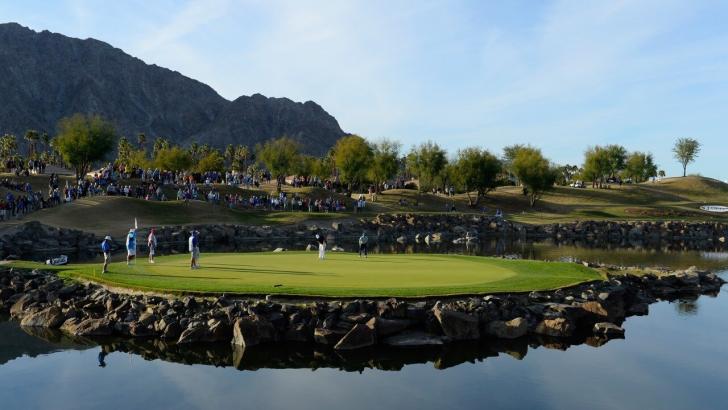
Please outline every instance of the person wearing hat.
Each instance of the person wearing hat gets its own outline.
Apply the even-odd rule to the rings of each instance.
[[[155,263],[154,258],[156,248],[157,244],[157,240],[155,234],[155,230],[156,229],[152,228],[148,237],[148,243],[147,243],[149,251],[149,263],[153,264]]]
[[[362,253],[366,259],[368,256],[368,237],[364,231],[358,240],[359,244],[359,256],[361,259]]]
[[[101,244],[101,249],[104,257],[104,261],[102,270],[102,274],[107,273],[108,264],[110,260],[111,256],[111,242],[112,238],[107,235],[104,239]]]
[[[127,265],[130,265],[131,261],[135,260],[136,252],[136,229],[130,229],[126,239],[127,257]]]
[[[315,236],[317,241],[319,245],[319,260],[324,260],[325,258],[326,242],[325,236],[322,234],[318,234],[318,232]]]
[[[189,251],[191,255],[190,264],[190,268],[194,270],[199,268],[198,262],[199,258],[199,241],[198,236],[199,232],[192,230],[189,240]]]

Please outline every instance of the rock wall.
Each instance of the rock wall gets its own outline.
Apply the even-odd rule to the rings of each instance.
[[[222,295],[216,298],[147,296],[115,293],[95,284],[66,283],[53,274],[40,271],[20,271],[7,268],[0,273],[0,313],[7,312],[24,327],[58,329],[70,335],[81,337],[111,336],[160,339],[180,345],[208,342],[227,342],[243,347],[290,341],[316,343],[341,351],[354,350],[381,344],[392,346],[425,346],[485,338],[516,339],[527,336],[567,338],[586,333],[609,338],[623,336],[622,322],[629,316],[647,314],[649,304],[661,299],[672,299],[680,296],[719,292],[724,281],[715,275],[692,268],[684,271],[639,276],[620,274],[606,280],[553,291],[524,294],[501,294],[436,301],[432,300],[404,301],[395,299],[339,301],[313,300],[303,303],[289,303],[271,299],[236,299]]]
[[[191,230],[199,230],[202,250],[221,250],[272,249],[278,245],[302,249],[314,241],[315,233],[322,232],[327,235],[330,243],[354,243],[362,231],[367,231],[372,241],[383,244],[392,243],[410,244],[471,243],[490,238],[516,238],[522,240],[552,239],[563,242],[579,240],[588,243],[638,243],[681,242],[690,243],[689,249],[713,249],[723,247],[728,237],[728,223],[708,222],[676,222],[637,221],[627,222],[594,221],[541,225],[526,225],[495,218],[475,215],[433,215],[395,214],[354,221],[328,223],[319,226],[303,224],[275,226],[223,225],[159,226],[156,233],[162,253],[187,252],[187,239]],[[101,237],[78,230],[51,227],[32,221],[6,230],[0,237],[0,258],[39,259],[39,255],[55,256],[61,253],[80,256],[98,255]],[[122,238],[115,238],[115,250],[123,250],[124,243]],[[146,240],[139,240],[139,247],[143,250],[146,245]],[[146,230],[142,230],[140,237],[146,236]]]

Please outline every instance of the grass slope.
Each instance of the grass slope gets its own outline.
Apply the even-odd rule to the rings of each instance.
[[[379,195],[378,201],[368,203],[366,214],[341,213],[329,214],[297,212],[234,210],[198,201],[187,203],[172,201],[162,203],[121,197],[104,197],[88,198],[58,207],[36,212],[23,219],[0,223],[0,227],[28,220],[36,220],[53,226],[77,228],[103,234],[117,235],[127,230],[136,216],[143,226],[219,223],[279,224],[300,222],[311,219],[345,219],[382,213],[412,212],[417,213],[442,213],[453,201],[458,212],[481,213],[484,207],[489,215],[499,208],[504,210],[507,218],[519,222],[538,224],[592,219],[603,220],[663,220],[667,219],[728,221],[728,216],[700,211],[699,207],[705,204],[728,205],[728,184],[712,179],[700,177],[665,178],[660,182],[613,186],[609,189],[558,187],[546,194],[536,207],[531,208],[519,187],[501,187],[489,193],[477,209],[469,208],[464,194],[449,198],[440,195],[420,194],[411,190],[389,190]],[[333,194],[320,189],[283,187],[287,190],[318,198],[322,198]],[[253,193],[236,187],[216,186],[221,192],[238,193],[246,197]],[[35,187],[42,187],[46,177],[30,177]],[[272,185],[265,185],[257,193],[272,192],[276,188]],[[400,199],[406,200],[406,205],[400,205]]]
[[[129,288],[170,292],[228,293],[245,294],[276,294],[302,296],[348,297],[417,297],[528,291],[553,289],[602,278],[597,271],[572,263],[529,261],[454,255],[414,254],[402,255],[373,255],[366,259],[360,259],[356,254],[342,253],[330,253],[325,261],[318,261],[316,253],[296,252],[279,253],[257,253],[239,254],[223,253],[203,254],[201,261],[202,269],[190,270],[187,254],[159,257],[156,264],[149,264],[144,260],[137,261],[136,265],[127,266],[125,262],[112,263],[108,274],[100,275],[101,264],[79,264],[54,267],[62,277],[86,279]],[[17,267],[38,267],[32,262],[14,262]]]

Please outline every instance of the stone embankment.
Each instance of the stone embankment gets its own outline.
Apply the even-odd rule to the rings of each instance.
[[[719,292],[724,281],[714,274],[695,269],[638,276],[627,274],[611,275],[610,279],[559,290],[526,294],[502,294],[434,301],[372,300],[330,301],[314,300],[307,303],[287,303],[282,301],[238,299],[224,296],[214,298],[138,295],[114,293],[99,285],[65,282],[53,274],[39,271],[21,271],[6,267],[0,274],[0,313],[5,311],[24,327],[58,329],[73,336],[90,337],[106,336],[159,339],[181,345],[208,342],[226,342],[245,347],[281,342],[306,342],[330,346],[339,351],[359,349],[377,345],[402,346],[440,345],[451,342],[487,338],[514,339],[528,336],[567,338],[587,334],[620,338],[625,331],[620,327],[627,316],[648,314],[649,304],[662,299],[673,299],[681,296]]]
[[[328,235],[330,243],[353,241],[364,231],[368,232],[371,240],[381,243],[418,243],[425,244],[477,242],[481,239],[507,237],[525,240],[553,239],[559,241],[579,240],[620,243],[633,242],[692,242],[706,248],[722,247],[728,237],[728,223],[708,222],[641,222],[637,221],[625,222],[595,221],[540,225],[525,225],[497,218],[475,215],[445,215],[385,214],[359,221],[326,223],[319,226],[302,224],[273,226],[219,225],[177,226],[157,227],[160,252],[186,251],[186,240],[191,230],[200,230],[202,251],[226,249],[234,250],[261,249],[261,242],[271,249],[280,246],[303,249],[308,244],[313,242],[314,233],[322,232]],[[66,254],[83,256],[98,254],[101,237],[78,230],[49,227],[36,222],[29,222],[13,228],[0,236],[0,258],[38,259],[37,255]],[[124,249],[123,237],[115,239],[115,249]],[[144,240],[138,246],[145,247]]]

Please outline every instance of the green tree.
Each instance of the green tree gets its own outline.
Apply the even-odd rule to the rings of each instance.
[[[503,154],[502,161],[503,169],[509,178],[513,178],[517,179],[513,170],[512,165],[515,158],[520,149],[527,147],[522,144],[512,144],[514,145],[507,146],[503,148]],[[519,183],[516,179],[515,183],[518,185]]]
[[[117,158],[116,163],[120,165],[129,165],[129,160],[130,160],[133,149],[131,144],[126,137],[122,136],[119,140],[117,146]]]
[[[456,184],[466,192],[470,206],[476,206],[482,198],[490,191],[496,187],[497,177],[502,168],[502,163],[497,157],[486,150],[473,147],[458,151],[457,158],[452,171],[452,177]],[[477,193],[474,201],[470,194],[474,191]]]
[[[163,170],[172,171],[182,171],[189,170],[193,162],[192,158],[189,152],[177,146],[166,148],[161,148],[157,153],[154,160],[156,167],[157,167]]]
[[[614,145],[609,145],[604,148],[606,152],[608,172],[608,177],[615,178],[620,171],[624,169],[627,157],[627,152],[624,147],[619,145],[613,144]]]
[[[277,184],[277,190],[280,191],[284,178],[292,172],[300,161],[300,147],[299,143],[292,139],[284,136],[280,138],[267,141],[264,145],[258,146],[257,155],[268,170],[275,177]]]
[[[407,165],[411,172],[416,175],[419,180],[418,187],[419,193],[427,189],[434,187],[437,181],[447,164],[446,152],[435,143],[430,140],[415,147],[413,147],[407,157]]]
[[[520,149],[513,161],[513,171],[525,188],[531,208],[541,198],[544,192],[553,188],[557,175],[557,171],[552,167],[547,159],[542,154],[540,150],[530,147],[525,147]]]
[[[61,119],[58,124],[58,134],[55,140],[55,145],[65,161],[75,169],[76,177],[80,179],[87,173],[94,162],[102,160],[112,148],[116,135],[116,131],[111,123],[96,115],[88,116],[80,114],[75,115]]]
[[[687,165],[695,160],[699,153],[702,145],[696,140],[691,138],[679,138],[676,142],[673,148],[674,157],[679,161],[683,168],[683,177],[685,177]]]
[[[605,182],[607,177],[611,171],[610,156],[608,151],[602,147],[596,146],[587,149],[585,152],[585,158],[583,166],[582,177],[586,180],[592,181],[592,187],[602,187]]]
[[[215,171],[222,171],[225,167],[225,160],[218,150],[211,150],[207,155],[203,156],[200,160],[196,162],[195,166],[195,170],[202,173],[206,172]]]
[[[129,157],[127,163],[128,166],[135,168],[147,169],[152,165],[151,161],[147,158],[147,154],[145,149],[135,149],[130,152]]]
[[[17,139],[15,135],[11,134],[6,134],[0,138],[0,159],[1,157],[3,162],[2,166],[5,167],[5,162],[16,155],[18,146]]]
[[[41,137],[41,140],[44,146],[45,151],[50,151],[51,147],[50,142],[51,142],[51,138],[48,133],[44,132]]]
[[[170,145],[169,141],[165,138],[161,137],[157,137],[154,142],[153,144],[152,151],[152,158],[156,158],[158,152],[163,149],[169,149]]]
[[[356,135],[341,137],[335,145],[333,151],[333,155],[339,174],[341,181],[348,184],[348,190],[351,192],[354,187],[358,187],[365,181],[372,163],[373,152],[371,147],[364,138]]]
[[[635,152],[630,154],[626,162],[625,170],[624,172],[626,176],[632,179],[637,183],[646,181],[653,177],[657,177],[657,166],[654,161],[651,153]]]
[[[401,147],[400,143],[384,139],[373,144],[373,153],[371,165],[369,169],[369,177],[375,184],[376,193],[379,193],[381,185],[388,180],[394,178],[397,174],[399,170],[399,154]]]

